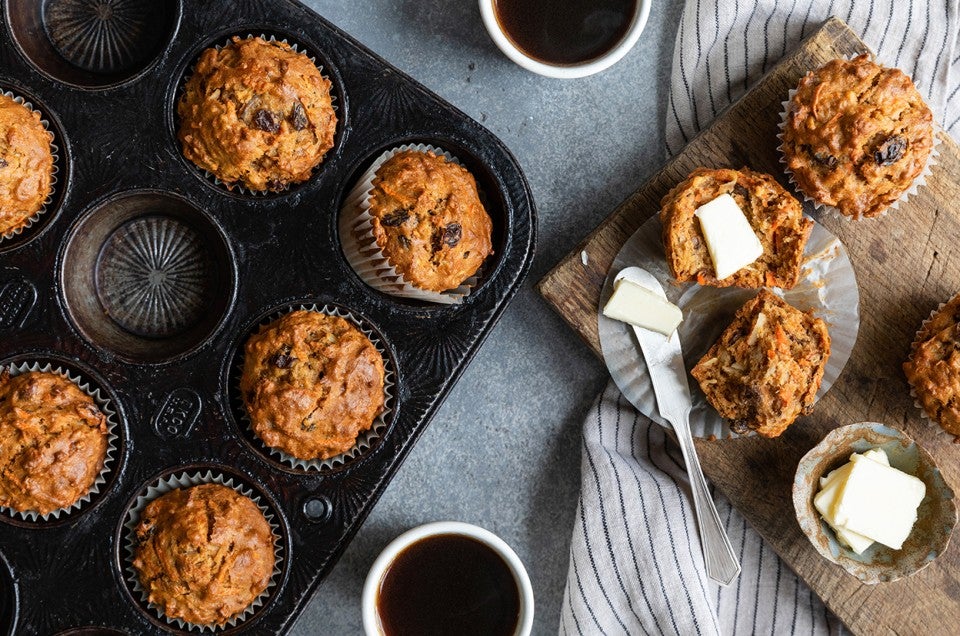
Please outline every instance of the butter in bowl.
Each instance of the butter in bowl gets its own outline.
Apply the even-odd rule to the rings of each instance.
[[[957,519],[954,493],[944,480],[932,457],[903,432],[879,423],[865,422],[841,427],[832,431],[800,460],[793,486],[793,501],[800,527],[819,553],[865,583],[872,584],[892,581],[917,573],[945,551]]]

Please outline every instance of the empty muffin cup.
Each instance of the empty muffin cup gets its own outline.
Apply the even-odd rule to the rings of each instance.
[[[802,458],[798,466],[793,486],[793,501],[799,525],[816,550],[823,556],[863,582],[869,584],[888,582],[912,575],[924,568],[946,550],[957,519],[953,490],[946,484],[932,457],[903,432],[879,423],[865,422],[840,427],[832,431]],[[852,453],[861,453],[878,448],[885,452],[892,467],[920,479],[926,487],[926,493],[917,510],[917,519],[901,549],[895,550],[876,542],[860,554],[840,543],[835,533],[814,506],[814,498],[820,490],[820,479],[833,470],[847,463]]]

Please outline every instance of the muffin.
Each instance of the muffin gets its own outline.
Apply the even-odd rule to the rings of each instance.
[[[797,283],[806,243],[814,223],[803,215],[802,205],[771,176],[744,168],[740,170],[698,168],[685,180],[672,189],[661,201],[660,217],[666,257],[672,276],[680,282],[695,281],[702,285],[721,287],[735,286],[748,288],[775,287],[790,289]],[[740,207],[763,247],[763,254],[754,262],[722,280],[716,278],[714,266],[699,221],[695,215],[697,208],[724,194],[730,195]]]
[[[698,382],[708,401],[722,417],[730,421],[732,430],[740,434],[752,430],[765,437],[778,437],[799,415],[811,412],[830,352],[830,338],[825,323],[810,312],[801,312],[764,288],[737,312],[731,324],[691,372]]]
[[[209,483],[171,491],[150,502],[143,511],[134,531],[136,544],[132,565],[149,602],[157,606],[165,616],[198,625],[222,625],[247,608],[262,594],[269,584],[275,565],[272,531],[262,512],[254,501],[223,485]]]
[[[332,103],[331,83],[305,54],[296,51],[286,43],[254,37],[243,39],[234,36],[231,43],[221,49],[211,48],[203,51],[178,103],[179,126],[178,135],[184,155],[199,167],[212,174],[229,187],[239,184],[252,191],[280,191],[293,184],[305,181],[333,146],[337,119]]]
[[[786,164],[800,190],[818,203],[833,207],[849,218],[876,217],[904,195],[924,170],[933,146],[934,135],[931,112],[907,75],[898,69],[886,68],[873,62],[867,54],[848,61],[834,60],[804,76],[787,108],[782,137],[782,149]]]
[[[7,95],[0,94],[0,235],[6,235],[29,224],[30,219],[42,209],[52,190],[54,161],[51,146],[52,136],[41,122],[40,114],[19,103]]]
[[[403,149],[391,155],[375,170],[371,189],[363,191],[361,206],[345,213],[353,218],[366,212],[370,218],[350,226],[347,231],[355,234],[346,240],[360,243],[359,250],[348,250],[348,258],[366,280],[375,286],[386,280],[381,270],[365,266],[366,259],[383,259],[400,279],[397,288],[406,283],[415,290],[437,293],[458,289],[477,273],[484,261],[492,252],[492,222],[481,201],[473,175],[462,166],[431,150]],[[385,292],[394,289],[388,283]]]
[[[0,505],[21,512],[36,512],[43,515],[72,506],[91,491],[104,465],[108,448],[108,433],[107,420],[92,398],[67,378],[55,373],[43,372],[28,372],[13,376],[6,369],[0,375],[0,492]]]
[[[960,436],[960,338],[960,293],[934,313],[922,326],[916,335],[909,358],[903,365],[904,372],[921,407],[928,417],[952,435]]]
[[[384,364],[382,356],[368,338],[353,324],[341,317],[310,310],[299,310],[287,314],[261,329],[246,342],[240,390],[254,433],[268,446],[301,460],[324,460],[344,453],[354,446],[360,433],[369,430],[385,406]]]

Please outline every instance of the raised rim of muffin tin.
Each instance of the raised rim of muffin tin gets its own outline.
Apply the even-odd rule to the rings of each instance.
[[[0,633],[11,635],[16,634],[19,602],[19,587],[4,553],[0,552],[0,598]]]
[[[3,77],[0,81],[0,92],[8,92],[30,103],[30,109],[39,113],[46,129],[53,135],[53,168],[54,178],[51,184],[51,194],[38,213],[36,220],[9,237],[0,239],[0,254],[22,247],[41,235],[58,217],[69,189],[71,164],[70,157],[70,144],[65,135],[63,127],[56,114],[31,92]]]
[[[217,462],[199,462],[168,468],[140,482],[125,503],[117,521],[113,541],[113,554],[112,559],[114,574],[125,592],[125,596],[150,623],[166,632],[180,634],[234,634],[251,628],[270,608],[284,588],[289,575],[292,548],[290,538],[291,533],[287,519],[281,507],[268,488],[239,470]],[[274,544],[277,561],[274,568],[280,572],[273,574],[267,588],[269,592],[257,608],[231,626],[199,629],[186,622],[183,628],[175,624],[177,619],[165,617],[161,611],[150,606],[135,589],[130,579],[131,561],[128,557],[128,535],[131,531],[125,526],[132,521],[131,516],[141,497],[146,495],[150,488],[163,481],[174,477],[200,475],[199,483],[217,483],[216,478],[221,477],[225,481],[233,481],[235,485],[232,489],[247,488],[273,516],[273,521],[268,520],[271,526],[276,528],[279,540]]]
[[[300,194],[316,185],[330,171],[329,166],[340,158],[349,130],[349,101],[343,80],[338,70],[321,48],[301,34],[293,35],[287,31],[273,26],[259,26],[254,24],[246,27],[234,28],[221,31],[192,48],[186,53],[173,74],[173,84],[164,106],[166,136],[181,164],[208,187],[223,195],[246,201],[265,201]],[[298,51],[306,54],[315,64],[323,76],[331,81],[330,92],[337,119],[333,145],[324,156],[320,164],[314,167],[309,178],[302,182],[288,185],[284,190],[255,192],[239,185],[229,187],[221,182],[215,176],[196,165],[183,154],[178,136],[179,120],[177,105],[183,95],[186,83],[192,75],[202,53],[209,48],[226,46],[235,35],[241,38],[262,37],[288,43]]]
[[[112,444],[114,452],[106,458],[104,469],[100,472],[105,481],[85,496],[90,496],[88,501],[81,501],[65,509],[61,509],[58,517],[47,519],[38,516],[33,519],[23,518],[20,513],[13,515],[0,507],[0,522],[26,528],[38,529],[66,525],[84,517],[109,495],[124,467],[129,436],[125,414],[122,403],[116,393],[105,379],[85,364],[57,353],[44,351],[31,351],[5,357],[0,362],[0,369],[6,369],[14,365],[27,364],[49,365],[72,374],[88,385],[92,393],[98,393],[111,408],[115,421],[112,432],[116,437]]]
[[[93,68],[84,68],[69,59],[58,49],[51,36],[48,15],[49,0],[7,0],[4,9],[4,19],[6,30],[18,53],[33,69],[51,81],[84,90],[106,90],[119,87],[137,81],[150,73],[169,50],[178,33],[183,15],[183,0],[139,0],[148,5],[166,1],[167,26],[166,33],[153,44],[144,59],[133,64],[127,69],[98,71]],[[30,16],[17,9],[28,9]],[[89,7],[90,3],[80,3]]]
[[[183,195],[158,189],[132,189],[113,192],[94,201],[81,212],[67,232],[58,253],[55,271],[63,311],[71,325],[86,342],[103,349],[132,364],[166,364],[182,360],[195,354],[221,333],[235,303],[238,287],[236,258],[229,236],[219,222],[199,205]],[[209,290],[217,299],[215,306],[220,314],[212,323],[201,316],[180,332],[167,336],[150,336],[135,332],[112,319],[102,301],[98,280],[100,262],[107,245],[118,232],[132,223],[156,217],[172,218],[195,233],[204,243],[214,280],[209,283],[221,282],[220,288]],[[163,355],[125,350],[107,342],[108,338],[125,338],[159,350],[184,334],[188,341],[172,354]],[[83,259],[83,244],[91,239],[91,226],[96,230],[98,222],[106,227],[100,245],[91,245],[93,256],[90,268],[74,274],[77,259],[84,265],[89,259]],[[116,212],[112,207],[134,200],[127,207],[133,207],[140,198],[171,201],[178,207],[160,208],[127,212],[122,208]],[[111,215],[119,215],[121,219],[115,222]],[[211,249],[210,240],[218,241]],[[90,307],[82,307],[83,302],[89,303]]]
[[[505,255],[512,236],[505,198],[496,175],[464,144],[453,138],[428,135],[403,135],[383,144],[348,166],[346,172],[350,176],[342,182],[337,194],[335,211],[331,220],[331,234],[338,257],[343,260],[352,277],[371,294],[388,301],[400,309],[419,313],[456,312],[459,308],[470,305],[472,299],[484,292],[492,280],[496,279],[503,265]],[[477,181],[478,194],[492,222],[492,239],[493,253],[486,258],[477,273],[477,282],[460,303],[443,304],[393,295],[368,285],[354,269],[346,257],[339,226],[345,202],[356,185],[359,178],[387,151],[406,145],[422,144],[435,147],[450,153]]]
[[[377,451],[395,423],[400,409],[397,382],[399,376],[396,354],[384,334],[369,318],[341,303],[328,301],[318,298],[292,299],[278,304],[245,322],[231,342],[222,372],[222,407],[240,439],[262,459],[275,469],[299,475],[329,475],[349,469]],[[378,432],[375,425],[358,436],[358,444],[345,453],[326,460],[303,461],[297,459],[264,443],[254,433],[240,394],[239,384],[246,342],[262,327],[300,308],[343,317],[367,335],[383,358],[385,369],[385,395],[384,412],[375,419],[383,421]],[[367,448],[358,448],[361,436]]]

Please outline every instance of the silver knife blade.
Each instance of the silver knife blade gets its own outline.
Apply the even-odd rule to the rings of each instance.
[[[657,401],[657,407],[662,417],[671,422],[683,421],[687,412],[691,409],[691,398],[678,331],[674,331],[669,337],[641,327],[632,326],[641,348]],[[667,298],[659,281],[646,270],[638,267],[628,267],[620,271],[615,278],[615,282],[621,279],[626,279],[643,287],[663,298]]]

